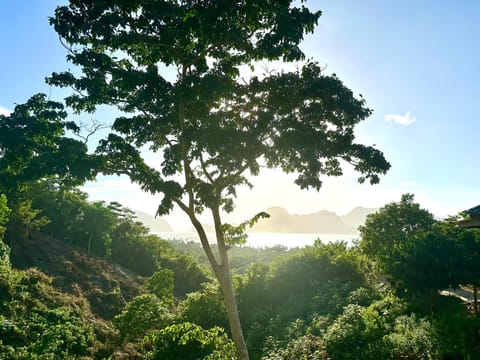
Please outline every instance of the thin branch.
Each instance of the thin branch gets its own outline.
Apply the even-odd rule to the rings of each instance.
[[[64,39],[60,36],[58,37],[61,44],[67,51],[69,53],[72,55],[77,55],[77,53],[73,50],[71,46],[67,45],[64,41]]]
[[[211,176],[206,167],[206,165],[203,159],[202,153],[200,153],[200,161],[201,167],[205,175],[212,185],[216,186],[216,180]]]
[[[89,138],[97,132],[103,129],[107,129],[112,127],[111,126],[104,124],[92,119],[92,121],[90,127],[83,123],[80,123],[80,130],[85,130],[87,131],[86,135],[83,135],[79,133],[76,134],[76,136],[83,140],[84,144],[88,144]]]

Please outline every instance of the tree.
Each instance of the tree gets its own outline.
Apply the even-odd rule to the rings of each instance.
[[[414,196],[411,194],[403,194],[399,203],[393,202],[384,206],[376,212],[367,216],[366,220],[364,225],[359,227],[361,237],[360,246],[363,252],[376,261],[380,271],[386,271],[389,266],[399,261],[399,259],[411,250],[416,238],[422,234],[432,229],[435,222],[433,215],[425,209],[421,208],[419,204],[414,202]]]
[[[69,51],[67,58],[83,71],[79,77],[71,72],[53,73],[49,80],[49,84],[74,87],[75,93],[65,100],[77,111],[93,112],[100,104],[116,106],[125,113],[113,123],[114,132],[102,141],[98,151],[108,159],[104,172],[112,174],[126,174],[147,192],[164,194],[156,214],[167,214],[175,205],[186,213],[196,230],[222,290],[233,338],[240,359],[248,358],[233,291],[227,254],[228,248],[244,240],[242,233],[251,222],[247,221],[238,229],[222,222],[222,211],[233,211],[237,186],[251,185],[247,177],[258,175],[261,167],[278,168],[297,174],[296,184],[303,188],[321,189],[321,175],[342,176],[341,159],[351,164],[361,174],[359,181],[377,182],[390,166],[381,152],[372,147],[354,143],[354,126],[371,114],[363,99],[356,99],[337,77],[324,75],[319,64],[309,61],[294,72],[278,71],[244,79],[248,68],[254,69],[257,62],[278,60],[289,62],[304,60],[304,54],[298,46],[305,34],[313,31],[321,12],[313,12],[303,6],[293,6],[291,0],[165,1],[147,0],[95,2],[80,0],[71,0],[69,5],[58,7],[51,22]],[[210,210],[214,223],[218,253],[216,257],[198,217],[206,209]],[[149,166],[143,157],[147,148],[158,155],[157,167]],[[168,69],[176,71],[176,79],[168,78]]]
[[[441,223],[435,220],[432,214],[415,202],[412,194],[404,194],[399,203],[392,203],[388,204],[375,213],[368,216],[364,226],[360,227],[361,240],[360,247],[365,254],[376,263],[379,269],[389,280],[402,296],[409,298],[419,305],[427,304],[430,312],[434,310],[434,302],[439,290],[459,284],[459,280],[464,276],[460,272],[465,266],[465,257],[461,253],[461,234],[463,230],[446,223]]]
[[[21,186],[37,180],[49,177],[54,177],[59,181],[75,185],[81,184],[94,176],[97,162],[100,158],[96,156],[87,154],[87,148],[86,144],[67,135],[67,131],[78,132],[79,128],[74,122],[66,121],[67,114],[62,103],[47,100],[45,93],[32,96],[25,104],[17,105],[10,115],[0,115],[0,193],[6,194],[7,198],[12,201],[15,194],[19,191]]]
[[[12,244],[16,238],[28,236],[29,230],[38,228],[49,222],[42,216],[38,216],[40,212],[32,207],[31,200],[23,195],[29,185],[38,180],[49,178],[58,183],[67,184],[71,186],[81,184],[85,181],[94,177],[98,168],[100,157],[88,154],[86,144],[73,138],[68,132],[76,133],[80,130],[74,122],[66,121],[67,113],[61,103],[47,100],[45,93],[32,96],[25,104],[17,105],[12,113],[8,115],[0,115],[0,192],[6,195],[12,212],[7,228],[6,239],[8,243]]]

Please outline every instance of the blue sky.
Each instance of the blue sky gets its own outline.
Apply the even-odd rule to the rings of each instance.
[[[452,214],[480,203],[478,164],[480,79],[479,59],[480,51],[480,2],[474,0],[461,2],[424,0],[384,1],[331,0],[307,2],[307,6],[324,11],[317,30],[306,38],[303,47],[307,55],[326,67],[326,73],[335,73],[357,94],[362,94],[375,113],[357,128],[358,141],[370,145],[375,144],[384,152],[393,167],[377,186],[357,185],[355,174],[347,170],[344,177],[326,180],[320,193],[300,191],[292,183],[292,178],[275,171],[268,171],[254,181],[255,191],[243,189],[239,192],[238,207],[232,218],[238,220],[271,206],[283,206],[294,213],[307,213],[325,209],[345,214],[354,206],[379,207],[387,202],[399,200],[402,193],[413,192],[420,203],[438,216]],[[46,85],[43,79],[52,72],[66,69],[65,53],[47,19],[60,1],[42,0],[7,1],[0,1],[0,111],[13,109],[15,103],[21,103],[37,92],[44,92],[56,99],[61,99],[67,92]],[[99,178],[98,182],[85,186],[93,199],[117,200],[130,207],[153,212],[158,200],[141,193],[125,179]],[[175,212],[169,219],[180,227],[184,225]]]

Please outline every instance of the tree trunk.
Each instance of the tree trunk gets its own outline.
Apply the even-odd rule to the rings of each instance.
[[[248,350],[244,338],[238,311],[229,269],[228,268],[221,268],[219,276],[219,281],[222,292],[229,323],[238,358],[241,360],[249,360]]]
[[[474,313],[477,318],[479,314],[478,303],[478,289],[476,285],[474,285],[473,287],[473,291],[474,303],[473,301],[474,309]]]
[[[220,265],[216,260],[203,227],[194,214],[187,206],[178,201],[179,206],[189,215],[190,219],[198,234],[203,248],[212,267],[214,274],[219,282],[222,293],[230,328],[238,359],[241,360],[249,360],[248,350],[244,338],[233,288],[229,266],[227,251],[227,247],[224,240],[223,234],[220,228],[221,223],[218,209],[213,210],[216,232],[218,249],[220,260]]]
[[[237,355],[240,360],[248,360],[249,356],[241,325],[230,273],[229,263],[227,251],[228,247],[225,242],[223,231],[221,230],[222,222],[220,218],[220,212],[218,207],[213,207],[211,208],[214,221],[217,243],[220,260],[220,265],[215,269],[217,270],[216,275],[219,281],[223,295],[225,305],[233,340],[236,348]]]

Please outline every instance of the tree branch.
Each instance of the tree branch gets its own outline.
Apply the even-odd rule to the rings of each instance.
[[[216,276],[219,276],[219,265],[216,259],[209,243],[208,238],[202,225],[196,216],[194,212],[190,210],[188,206],[178,199],[174,199],[175,203],[188,215],[199,236],[202,246],[211,265],[213,269]]]

